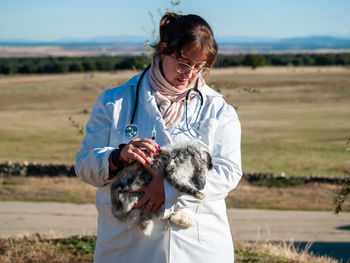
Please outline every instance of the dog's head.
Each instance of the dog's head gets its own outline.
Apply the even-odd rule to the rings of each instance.
[[[193,146],[192,145],[193,149],[191,149],[195,152],[198,157],[194,159],[197,159],[195,166],[197,166],[196,173],[194,177],[192,179],[193,183],[195,184],[197,189],[201,190],[204,188],[206,181],[207,172],[213,168],[213,165],[211,156],[209,152],[205,149],[201,147]]]
[[[206,165],[208,170],[211,170],[213,167],[212,159],[210,153],[208,151],[204,150],[202,150],[201,153],[202,159],[203,161]]]
[[[193,151],[195,151],[197,152],[202,163],[206,166],[207,170],[211,170],[213,167],[212,159],[210,154],[207,150],[206,148],[198,146],[199,145],[194,145],[190,146],[193,147]]]

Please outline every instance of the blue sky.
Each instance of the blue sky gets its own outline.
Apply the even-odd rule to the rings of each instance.
[[[68,38],[88,38],[98,36],[137,35],[148,35],[147,30],[152,30],[152,24],[148,12],[153,12],[157,24],[160,18],[158,9],[164,11],[166,7],[170,7],[170,1],[163,0],[39,0],[0,0],[0,39],[17,39],[51,41]],[[276,38],[315,35],[325,35],[350,37],[350,0],[344,0],[197,0],[182,0],[178,8],[185,13],[194,13],[200,15],[207,20],[212,27],[216,36],[243,36],[266,37],[278,37]]]

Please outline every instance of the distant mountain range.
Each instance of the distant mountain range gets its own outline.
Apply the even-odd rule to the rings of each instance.
[[[67,46],[86,45],[84,46],[93,45],[117,45],[134,44],[143,45],[147,38],[146,36],[98,36],[100,37],[84,38],[65,38],[54,41],[40,41],[19,39],[19,40],[14,39],[4,40],[0,39],[0,45],[10,45],[17,46],[21,45],[30,46],[36,45],[37,46],[44,46],[42,45],[48,46],[52,45]]]
[[[246,52],[277,52],[300,51],[310,51],[331,50],[335,51],[348,50],[350,51],[350,38],[344,38],[325,36],[309,36],[307,37],[299,37],[279,39],[267,38],[266,39],[262,38],[260,39],[252,38],[242,39],[236,38],[219,39],[218,42],[222,52],[229,51],[233,52],[243,50]]]
[[[316,52],[320,51],[341,52],[343,51],[350,52],[350,37],[346,38],[327,36],[314,36],[286,38],[253,37],[238,36],[234,37],[217,37],[217,41],[219,45],[219,51],[223,53],[246,53],[250,52],[265,53],[279,52],[283,53],[292,52]],[[17,40],[0,40],[0,53],[6,48],[17,47],[25,48],[49,46],[54,47],[58,47],[62,50],[91,50],[98,54],[100,50],[104,54],[136,54],[144,51],[144,44],[147,39],[147,36],[103,36],[99,37],[89,38],[84,39],[72,38],[61,39],[56,41],[39,41]],[[2,57],[5,54],[0,54]]]

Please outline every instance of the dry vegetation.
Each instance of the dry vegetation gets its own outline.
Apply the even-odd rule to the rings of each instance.
[[[288,263],[302,263],[306,262],[315,263],[335,263],[339,261],[325,256],[319,257],[315,256],[311,253],[308,253],[308,249],[306,246],[306,249],[301,251],[294,246],[290,243],[286,242],[277,243],[269,242],[235,242],[235,262],[252,262],[277,263],[281,262]]]
[[[333,198],[335,195],[334,191],[341,187],[337,185],[312,183],[297,186],[277,187],[254,186],[243,180],[235,190],[230,193],[226,200],[227,206],[231,208],[250,208],[269,209],[292,210],[317,210],[334,211]],[[350,200],[346,200],[343,206],[343,211],[350,211]]]
[[[37,236],[29,236],[5,238],[0,238],[0,261],[4,263],[16,262],[19,263],[54,263],[92,262],[95,243],[95,236],[90,236],[63,238],[56,235]],[[299,252],[292,244],[284,242],[278,244],[269,242],[263,243],[235,242],[235,262],[278,263],[276,262],[293,263],[305,262],[316,263],[335,263],[337,261],[327,257],[319,257],[309,254],[307,250]]]
[[[92,262],[94,249],[95,237],[91,236],[64,238],[55,237],[55,235],[41,236],[40,235],[5,238],[0,238],[0,262],[7,263],[13,262],[20,263],[85,263]]]
[[[52,178],[46,177],[41,178],[35,177],[12,177],[0,179],[0,201],[24,201],[45,202],[50,201],[55,202],[76,203],[80,204],[85,203],[94,203],[95,199],[95,193],[96,189],[94,187],[84,183],[77,178],[59,177]]]
[[[233,69],[224,69],[213,72],[210,77],[210,81],[225,97],[228,102],[237,107],[242,126],[242,148],[243,168],[248,171],[283,173],[290,175],[308,175],[312,174],[341,176],[350,173],[350,159],[345,157],[346,144],[350,129],[350,69],[335,67],[330,68],[304,67],[296,68],[292,67],[272,68],[265,67],[254,70],[241,68]]]

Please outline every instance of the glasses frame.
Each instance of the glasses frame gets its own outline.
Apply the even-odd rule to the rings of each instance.
[[[209,71],[209,68],[204,66],[206,65],[205,64],[197,69],[196,70],[196,65],[192,66],[182,62],[178,61],[178,60],[175,55],[173,55],[173,59],[174,59],[176,65],[175,69],[178,73],[182,74],[190,72],[191,70],[196,74],[197,74],[202,71]],[[179,64],[180,65],[184,66],[185,70],[180,70]]]

